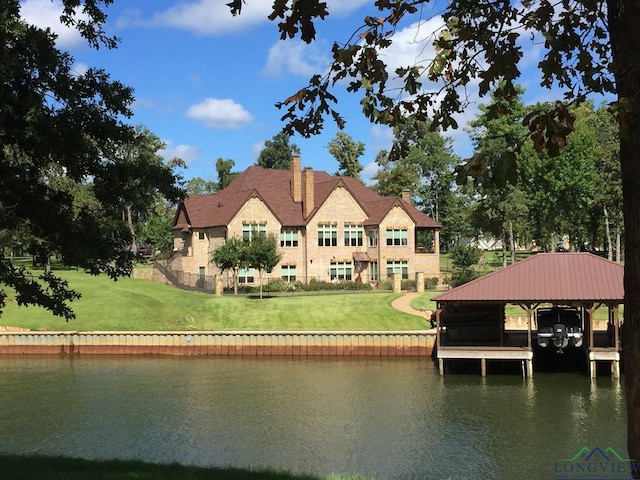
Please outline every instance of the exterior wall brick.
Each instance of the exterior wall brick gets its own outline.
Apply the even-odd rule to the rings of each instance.
[[[423,272],[425,278],[440,276],[439,255],[435,253],[416,253],[416,230],[414,222],[401,205],[392,208],[378,226],[372,225],[364,226],[369,216],[341,181],[323,203],[311,217],[306,219],[306,226],[288,227],[298,230],[298,246],[281,246],[280,251],[283,255],[281,262],[271,273],[263,275],[263,281],[281,277],[283,265],[296,267],[297,280],[307,281],[313,278],[329,281],[332,262],[343,262],[351,265],[352,281],[357,279],[353,257],[354,253],[366,253],[371,262],[377,262],[378,279],[387,278],[387,262],[407,261],[408,278],[415,279],[416,272]],[[226,238],[242,237],[244,223],[265,224],[267,234],[274,234],[279,239],[282,226],[277,218],[260,197],[254,196],[247,200],[227,226],[212,227],[205,229],[193,229],[188,232],[174,231],[174,254],[169,261],[169,268],[197,275],[203,266],[206,276],[218,275],[220,270],[210,261],[211,252],[223,244]],[[318,224],[327,224],[335,226],[337,234],[337,246],[318,246]],[[363,238],[362,245],[345,245],[345,225],[363,225]],[[387,245],[386,234],[388,229],[407,230],[407,245]],[[372,230],[377,232],[378,245],[369,246],[369,234]],[[361,276],[363,282],[371,281],[369,267],[366,263]],[[300,182],[300,190],[305,190],[304,179],[294,175],[291,182]],[[187,221],[183,211],[177,213],[183,224]],[[205,239],[200,239],[200,232],[205,233]],[[303,173],[314,175],[312,171]]]
[[[362,225],[367,218],[366,214],[346,189],[338,187],[329,197],[325,203],[318,210],[310,220],[307,227],[307,258],[314,261],[309,262],[307,276],[324,280],[328,280],[331,261],[352,262],[353,252],[367,252],[367,239],[363,237],[363,246],[344,246],[344,227],[345,223],[357,224]],[[337,232],[337,243],[335,247],[318,245],[318,224],[331,224],[336,226]]]

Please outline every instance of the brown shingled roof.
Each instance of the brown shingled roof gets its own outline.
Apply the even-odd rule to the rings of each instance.
[[[540,303],[557,303],[594,302],[623,303],[624,297],[623,277],[624,267],[618,264],[589,253],[550,253],[534,255],[526,259],[434,297],[434,301],[441,303],[469,302]]]
[[[292,172],[288,170],[265,169],[258,166],[251,166],[235,178],[227,188],[211,195],[192,195],[186,198],[180,207],[187,213],[186,217],[193,228],[202,228],[227,225],[233,218],[244,203],[253,195],[259,196],[271,210],[282,225],[289,226],[301,226],[306,224],[303,214],[302,202],[294,202],[291,193]],[[411,205],[395,197],[382,197],[358,181],[350,177],[339,177],[330,175],[322,171],[314,171],[314,203],[317,210],[341,182],[347,188],[369,216],[368,224],[378,224],[395,204],[399,204],[404,208],[419,227],[428,227],[437,228],[441,226]],[[174,229],[186,226],[176,221]]]

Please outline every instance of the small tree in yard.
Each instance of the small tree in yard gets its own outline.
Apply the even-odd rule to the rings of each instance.
[[[244,251],[244,263],[258,270],[260,287],[260,299],[263,299],[262,276],[263,271],[270,273],[276,265],[280,262],[282,255],[278,248],[279,240],[275,235],[271,234],[267,236],[263,233],[255,233],[251,238]]]
[[[473,268],[478,262],[482,256],[482,251],[469,245],[465,246],[456,246],[451,251],[451,259],[454,270],[451,283],[453,287],[469,282],[475,278],[475,274]]]
[[[234,294],[238,294],[238,269],[243,266],[247,244],[243,240],[238,237],[233,237],[228,239],[224,244],[213,251],[211,259],[218,267],[220,271],[231,270],[233,277],[233,282]]]

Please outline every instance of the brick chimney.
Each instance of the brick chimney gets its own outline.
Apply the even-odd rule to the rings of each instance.
[[[310,215],[314,208],[314,173],[311,167],[306,167],[302,171],[302,184],[303,206],[303,215],[305,219]]]
[[[291,192],[294,202],[302,202],[302,191],[301,168],[301,162],[299,154],[293,154],[291,162],[292,177],[291,188]]]
[[[402,199],[410,204],[413,204],[412,198],[411,191],[407,189],[404,189],[402,192],[401,197]]]

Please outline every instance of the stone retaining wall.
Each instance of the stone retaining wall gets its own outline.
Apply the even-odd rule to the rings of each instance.
[[[301,332],[47,332],[0,332],[0,354],[127,354],[202,355],[235,355],[268,356],[282,355],[303,356],[430,356],[436,335],[422,331],[372,332]]]

